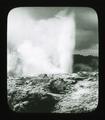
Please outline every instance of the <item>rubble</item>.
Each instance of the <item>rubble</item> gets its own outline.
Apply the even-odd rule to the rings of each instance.
[[[11,110],[15,111],[16,112],[26,112],[45,113],[73,113],[90,112],[96,109],[98,104],[98,72],[77,72],[79,73],[65,74],[53,74],[49,75],[45,74],[41,74],[37,76],[29,77],[9,78],[8,76],[7,83],[7,90],[8,104]]]

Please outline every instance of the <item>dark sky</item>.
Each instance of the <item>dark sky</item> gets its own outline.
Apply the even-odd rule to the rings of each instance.
[[[58,12],[66,8],[67,10],[66,14],[69,14],[72,10],[75,14],[76,26],[76,42],[75,53],[88,54],[98,55],[98,19],[97,14],[94,9],[85,7],[29,7],[31,8],[24,7],[23,9],[23,7],[18,10],[18,11],[20,10],[22,14],[23,15],[28,13],[31,18],[36,19],[46,19],[54,17]]]

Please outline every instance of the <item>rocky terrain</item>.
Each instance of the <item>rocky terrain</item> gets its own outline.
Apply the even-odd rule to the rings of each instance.
[[[8,77],[7,82],[7,92],[8,104],[10,108],[11,109],[16,112],[26,112],[45,113],[79,113],[90,112],[96,109],[98,104],[98,72],[82,72],[84,71],[76,73],[68,74],[41,74],[36,76],[28,77],[13,78]]]

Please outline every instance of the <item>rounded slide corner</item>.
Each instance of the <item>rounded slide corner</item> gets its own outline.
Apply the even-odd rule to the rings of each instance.
[[[15,7],[9,10],[7,16],[7,18],[8,20],[9,16],[11,16],[14,12],[15,11],[20,8],[22,7]]]
[[[7,99],[7,106],[9,111],[14,113],[18,113],[18,112],[14,110],[11,106],[8,101],[8,97]]]
[[[97,19],[98,21],[98,12],[95,8],[91,7],[86,7],[96,14]]]

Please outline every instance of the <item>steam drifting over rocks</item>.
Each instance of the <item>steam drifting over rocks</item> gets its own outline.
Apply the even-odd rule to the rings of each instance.
[[[7,34],[7,72],[8,76],[7,83],[7,92],[8,104],[11,109],[16,112],[54,113],[76,113],[89,112],[95,110],[98,104],[98,71],[98,57],[88,55],[88,52],[95,49],[98,53],[97,46],[98,34],[96,15],[92,11],[94,10],[84,8],[56,7],[20,7],[10,10],[8,15]],[[81,56],[85,54],[84,50],[88,50],[87,55],[90,56]]]

